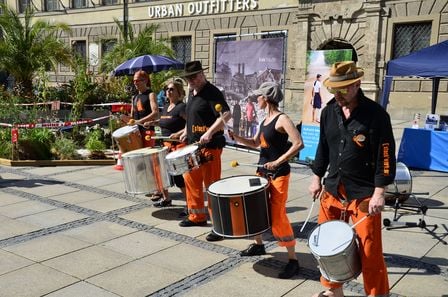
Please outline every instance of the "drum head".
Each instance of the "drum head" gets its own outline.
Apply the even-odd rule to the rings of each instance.
[[[174,159],[178,157],[184,156],[190,154],[194,152],[198,149],[198,146],[196,145],[189,145],[182,148],[169,153],[168,155],[167,153],[166,159]]]
[[[163,150],[167,150],[166,146],[161,148],[143,148],[135,150],[129,151],[122,155],[122,157],[134,157],[143,156],[147,155],[156,154],[163,151]]]
[[[308,239],[308,244],[313,253],[322,256],[330,256],[335,255],[344,250],[350,245],[353,239],[354,233],[353,229],[346,223],[342,221],[336,220],[325,222],[315,227]]]
[[[242,176],[235,176],[222,179],[215,182],[210,185],[208,189],[209,192],[220,195],[235,195],[244,193],[248,193],[259,190],[265,188],[268,183],[268,180],[262,177],[250,175],[244,175]]]
[[[138,126],[136,125],[132,126],[125,126],[120,128],[116,130],[112,133],[112,137],[116,138],[120,138],[129,134],[133,132],[138,130]]]

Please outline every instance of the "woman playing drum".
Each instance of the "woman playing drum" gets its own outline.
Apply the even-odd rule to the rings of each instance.
[[[183,101],[185,94],[181,80],[169,80],[166,85],[165,90],[168,101],[164,106],[159,120],[153,122],[145,123],[145,126],[157,123],[161,127],[162,136],[169,137],[170,141],[166,141],[162,142],[164,146],[168,147],[169,152],[173,151],[185,146],[187,144],[176,141],[172,141],[170,139],[179,139],[180,135],[183,131],[186,121],[186,115],[185,111],[186,105]],[[158,202],[153,205],[156,207],[166,207],[172,205],[167,189],[163,189],[163,197]],[[180,188],[184,196],[186,195],[185,188],[185,184],[182,175],[177,175],[171,177],[175,185]]]
[[[298,151],[304,147],[301,136],[291,120],[286,114],[279,112],[278,105],[283,99],[283,95],[279,85],[273,82],[265,82],[254,93],[257,97],[258,103],[258,107],[265,110],[267,115],[261,124],[258,133],[252,138],[243,138],[231,132],[228,133],[238,142],[251,147],[261,147],[260,153],[259,164],[264,165],[257,170],[257,174],[268,178],[270,182],[269,190],[270,196],[270,207],[272,226],[272,231],[280,246],[286,247],[288,254],[289,261],[282,272],[279,274],[279,278],[286,279],[298,274],[299,265],[295,251],[295,240],[293,230],[286,214],[286,205],[290,174],[290,167],[288,161],[290,158],[297,155]],[[248,248],[240,253],[241,256],[252,256],[265,254],[265,250],[261,234],[254,237],[256,244],[251,244]],[[291,145],[288,141],[288,137],[292,143]]]

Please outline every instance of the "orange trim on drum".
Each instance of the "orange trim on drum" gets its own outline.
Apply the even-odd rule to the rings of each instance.
[[[234,236],[238,236],[247,234],[246,229],[244,210],[243,200],[241,196],[237,196],[229,199],[232,228],[233,234]]]

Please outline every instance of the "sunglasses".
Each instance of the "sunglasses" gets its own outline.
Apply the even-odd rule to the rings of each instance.
[[[348,88],[335,88],[331,89],[328,89],[328,90],[331,94],[335,94],[340,93],[338,94],[346,95],[348,92]]]
[[[195,79],[198,75],[200,73],[197,73],[186,77],[187,80],[191,80]]]
[[[144,79],[134,79],[133,81],[134,83],[137,82],[144,81]]]
[[[173,88],[166,88],[166,91],[172,92],[176,89]]]

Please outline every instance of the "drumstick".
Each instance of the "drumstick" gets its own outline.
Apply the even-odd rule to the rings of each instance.
[[[264,167],[264,165],[258,164],[242,163],[240,163],[234,160],[234,161],[231,162],[231,167],[244,166],[254,167],[261,168],[259,167]]]
[[[222,108],[221,104],[216,104],[215,106],[215,110],[220,114],[220,118],[222,121],[224,125],[224,130],[226,130],[226,128],[229,132],[231,130],[229,129],[228,129],[227,125],[224,119],[222,112]],[[233,141],[234,140],[235,140],[233,136],[230,136],[230,132],[229,135]]]
[[[304,229],[309,219],[313,209],[316,199],[317,199],[321,200],[320,199],[322,195],[324,190],[322,189],[319,194],[317,198],[316,195],[313,199],[313,201],[311,205],[310,211],[309,211],[306,219],[304,223],[299,232],[302,232]]]

